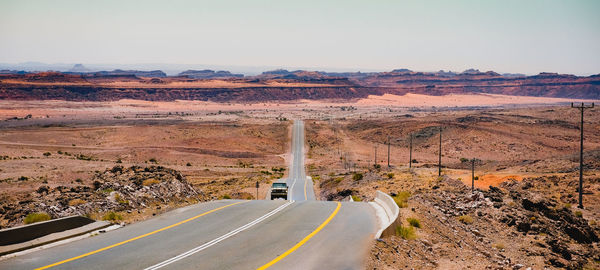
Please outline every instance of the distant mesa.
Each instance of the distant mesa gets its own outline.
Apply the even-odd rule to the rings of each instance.
[[[83,64],[75,64],[72,68],[68,70],[68,72],[79,73],[86,73],[92,71],[84,66]]]
[[[467,74],[471,75],[480,74],[481,72],[477,69],[476,69],[470,68],[472,69],[468,69],[462,72],[461,74]]]
[[[404,68],[400,68],[402,69],[396,69],[392,70],[392,72],[397,73],[408,73],[412,72],[412,70]]]
[[[158,78],[162,78],[167,77],[167,74],[160,70],[147,71],[131,70],[127,70],[115,69],[117,70],[109,71],[100,71],[91,73],[91,75],[98,76],[130,76],[143,77]]]
[[[267,71],[263,72],[262,75],[288,75],[294,73],[284,69],[275,69],[277,70]]]
[[[526,77],[527,75],[519,73],[503,73],[502,76],[511,78]]]
[[[29,73],[29,72],[21,70],[10,70],[4,69],[6,70],[0,70],[0,74],[5,75],[12,75],[17,74],[21,75]]]
[[[447,71],[441,70],[435,73],[437,76],[446,77],[452,77],[458,75],[457,73],[451,71]]]
[[[355,84],[348,79],[356,73],[330,73],[315,71],[310,71],[300,70],[290,71],[283,69],[276,69],[278,70],[266,71],[259,75],[254,77],[263,80],[275,80],[287,82],[321,83],[326,84],[339,86],[342,85],[351,86]]]
[[[205,79],[226,78],[241,78],[245,76],[242,74],[232,74],[231,72],[227,71],[216,71],[216,72],[212,70],[187,70],[178,74],[178,76],[186,77],[196,79]]]
[[[481,72],[480,70],[476,69],[468,69],[464,71],[459,75],[479,75],[496,76],[500,76],[500,74],[493,71]]]
[[[562,74],[547,72],[542,72],[537,75],[532,76],[529,78],[544,78],[546,79],[553,78],[557,79],[576,78],[577,76],[569,74]]]

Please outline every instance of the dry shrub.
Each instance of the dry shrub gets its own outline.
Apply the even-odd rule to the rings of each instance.
[[[87,203],[86,202],[85,200],[77,198],[77,199],[70,200],[68,204],[70,205],[68,206],[77,206],[83,204]]]

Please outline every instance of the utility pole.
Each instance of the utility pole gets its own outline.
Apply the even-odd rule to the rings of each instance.
[[[378,164],[377,159],[377,144],[375,144],[374,149],[374,165],[376,166]]]
[[[410,133],[409,146],[409,169],[412,168],[412,152],[413,146],[412,148],[413,144],[412,146],[413,140],[413,135],[414,134]]]
[[[576,108],[580,110],[581,111],[580,142],[580,164],[579,187],[579,203],[578,207],[583,209],[582,199],[583,201],[583,151],[584,131],[584,111],[585,109],[594,108],[594,102],[590,105],[586,105],[582,102],[580,106],[579,105],[575,106],[572,102],[571,104],[571,108]]]
[[[471,190],[473,193],[474,189],[474,182],[475,178],[474,173],[475,162],[475,158],[473,158],[472,160],[471,158],[471,163],[472,167],[471,165],[472,173],[472,186]]]
[[[439,129],[439,153],[438,170],[438,176],[441,176],[441,169],[442,147],[442,126],[440,126]]]
[[[388,136],[388,140],[387,145],[388,143],[387,154],[387,167],[390,168],[390,144],[391,144],[390,140],[390,136]]]

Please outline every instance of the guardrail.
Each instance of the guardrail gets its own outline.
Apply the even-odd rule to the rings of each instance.
[[[96,221],[80,216],[71,216],[27,225],[18,227],[0,230],[0,257],[9,254],[59,241],[102,229],[108,227],[111,223],[104,221]]]
[[[83,226],[95,222],[94,220],[81,216],[72,216],[40,222],[17,227],[4,229],[0,230],[0,246],[3,246],[20,243],[28,241],[47,235]]]
[[[399,220],[399,216],[400,210],[398,206],[392,197],[387,194],[377,190],[376,195],[374,202],[381,207],[384,211],[385,215],[382,226],[375,236],[377,238],[384,236],[395,235],[395,230],[397,225],[400,225]]]

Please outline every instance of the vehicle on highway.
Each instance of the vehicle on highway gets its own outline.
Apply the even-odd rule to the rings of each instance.
[[[271,189],[271,200],[277,199],[278,198],[287,199],[288,189],[288,187],[286,183],[273,183]]]

